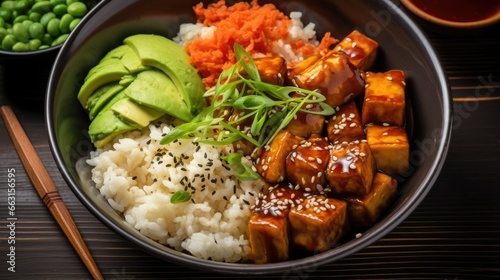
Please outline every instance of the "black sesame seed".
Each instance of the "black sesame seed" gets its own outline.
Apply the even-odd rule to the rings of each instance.
[[[151,142],[151,139],[149,139],[146,143],[148,146]]]
[[[212,191],[211,195],[215,195],[216,193],[215,189],[214,191]]]
[[[225,196],[223,196],[223,199],[227,201],[229,199]]]
[[[132,180],[136,180],[137,178],[137,176],[133,176],[132,179]]]
[[[246,205],[250,205],[250,204],[247,200],[243,199],[242,200]]]

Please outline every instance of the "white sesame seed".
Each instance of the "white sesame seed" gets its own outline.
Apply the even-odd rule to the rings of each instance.
[[[356,165],[353,163],[352,163],[348,166],[352,169],[356,169]]]
[[[391,125],[388,123],[383,123],[383,126],[387,126],[386,127]]]
[[[386,76],[386,79],[390,81],[391,81],[394,79],[390,76]]]
[[[356,127],[356,123],[352,123],[348,126],[352,128],[355,127]]]
[[[388,135],[388,132],[385,132],[381,135],[386,136]]]
[[[316,160],[318,164],[322,164],[324,162],[319,158],[316,159]]]

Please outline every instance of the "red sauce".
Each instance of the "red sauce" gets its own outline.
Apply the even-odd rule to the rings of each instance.
[[[485,19],[497,13],[500,8],[500,0],[411,0],[412,3],[427,13],[436,17],[446,20],[460,22],[471,22]]]

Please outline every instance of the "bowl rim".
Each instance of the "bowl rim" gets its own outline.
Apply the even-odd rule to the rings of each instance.
[[[52,77],[55,73],[62,55],[75,36],[79,33],[79,29],[111,0],[103,0],[94,7],[83,21],[66,41],[58,55],[52,69],[47,89],[45,104],[45,116],[50,148],[59,170],[69,187],[84,206],[105,225],[116,233],[142,250],[160,259],[184,266],[217,273],[240,275],[248,274],[263,275],[281,273],[293,273],[294,269],[300,269],[304,271],[317,268],[318,266],[333,262],[364,249],[384,236],[395,228],[412,213],[425,197],[432,187],[441,171],[447,154],[452,132],[452,101],[447,79],[439,59],[428,38],[417,24],[399,7],[390,0],[381,0],[377,5],[390,11],[399,17],[413,33],[414,37],[419,39],[423,49],[427,50],[426,56],[429,58],[429,62],[434,68],[442,100],[443,117],[440,136],[436,145],[436,157],[432,163],[431,171],[423,178],[414,195],[401,204],[401,208],[385,222],[383,226],[379,223],[364,232],[362,236],[349,241],[343,244],[341,249],[330,250],[304,258],[275,263],[261,264],[227,263],[201,259],[185,254],[162,249],[158,247],[148,246],[148,242],[138,239],[131,233],[108,220],[106,216],[86,195],[84,191],[80,189],[65,166],[62,154],[57,148],[58,144],[54,127],[53,102],[56,86]]]
[[[438,25],[452,28],[467,29],[471,29],[489,26],[494,24],[500,21],[500,9],[498,9],[496,13],[491,16],[487,18],[475,21],[462,22],[446,20],[432,15],[426,12],[413,3],[411,0],[400,0],[403,6],[404,6],[410,11],[417,16],[422,19]]]

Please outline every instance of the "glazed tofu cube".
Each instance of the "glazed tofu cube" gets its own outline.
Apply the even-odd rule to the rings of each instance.
[[[339,107],[335,114],[328,119],[327,130],[328,139],[335,144],[340,143],[345,141],[350,142],[357,140],[361,140],[365,138],[365,134],[361,120],[358,110],[354,101],[350,101],[350,102]]]
[[[352,227],[359,229],[364,229],[374,224],[388,207],[395,197],[397,193],[397,181],[393,178],[380,172],[375,175],[370,193],[357,197],[348,197],[344,199],[347,203],[348,216]]]
[[[403,71],[399,70],[392,70],[382,73],[366,72],[366,86],[362,112],[362,121],[365,125],[370,123],[379,124],[387,123],[393,125],[403,125],[405,120],[405,76]]]
[[[291,185],[283,185],[270,188],[268,193],[264,195],[260,195],[254,207],[248,224],[249,236],[252,258],[255,263],[268,263],[287,260],[289,256],[289,226],[288,217],[289,209],[296,206],[304,201],[303,193],[293,189]]]
[[[332,193],[340,195],[363,195],[370,192],[373,180],[376,170],[375,160],[370,149],[370,148],[366,142],[355,141],[347,144],[346,143],[334,145],[331,150],[330,159],[327,170],[327,175],[330,185]]]
[[[269,145],[260,149],[256,152],[255,166],[259,174],[269,183],[277,183],[283,181],[285,177],[286,158],[293,148],[300,143],[303,139],[295,136],[286,130],[281,130],[270,143]]]
[[[295,77],[304,71],[313,64],[320,60],[321,56],[319,55],[311,55],[293,67],[288,69],[286,78],[287,77],[285,81],[287,85],[297,86],[296,85],[294,81],[294,76]]]
[[[286,129],[295,135],[300,137],[307,138],[314,134],[318,134],[322,133],[325,121],[325,116],[321,115],[302,112],[297,112],[295,116],[289,123],[286,127]],[[322,110],[321,106],[317,103],[313,103],[309,104],[304,104],[302,109],[306,109],[310,111],[315,111],[317,112]],[[298,95],[292,93],[291,96],[294,97]]]
[[[286,215],[274,216],[270,214],[265,215],[263,212],[256,212],[251,215],[248,226],[249,234],[249,239],[251,246],[251,252],[253,261],[258,264],[275,262],[288,260],[289,254],[288,219]]]
[[[261,80],[264,82],[277,85],[284,85],[285,80],[287,73],[287,69],[286,62],[284,58],[279,56],[273,57],[264,57],[254,58],[254,62],[260,75]]]
[[[345,235],[349,228],[347,217],[347,211],[346,202],[332,198],[328,198],[321,195],[308,197],[299,205],[290,210],[289,216],[291,239],[292,244],[298,247],[311,251],[321,252],[327,250],[341,239]]]
[[[378,43],[372,39],[366,36],[360,32],[355,30],[349,34],[334,47],[333,51],[338,52],[343,52],[347,54],[352,64],[358,68],[363,70],[367,70],[371,68],[376,58],[378,49]]]
[[[305,89],[312,90],[316,90],[326,97],[326,103],[333,107],[339,106],[352,100],[363,92],[364,86],[364,81],[359,70],[350,62],[348,56],[343,53],[336,53],[330,50],[330,52],[300,72],[290,77],[293,84]]]
[[[370,125],[366,127],[367,140],[376,162],[378,169],[386,173],[398,175],[404,174],[409,169],[409,143],[406,131],[403,127],[395,126],[390,126]]]
[[[327,182],[325,172],[330,156],[329,142],[325,138],[318,135],[313,135],[308,140],[303,142],[294,149],[292,151],[286,158],[286,178],[293,184],[299,186],[302,191],[309,193],[320,193],[324,191]]]

